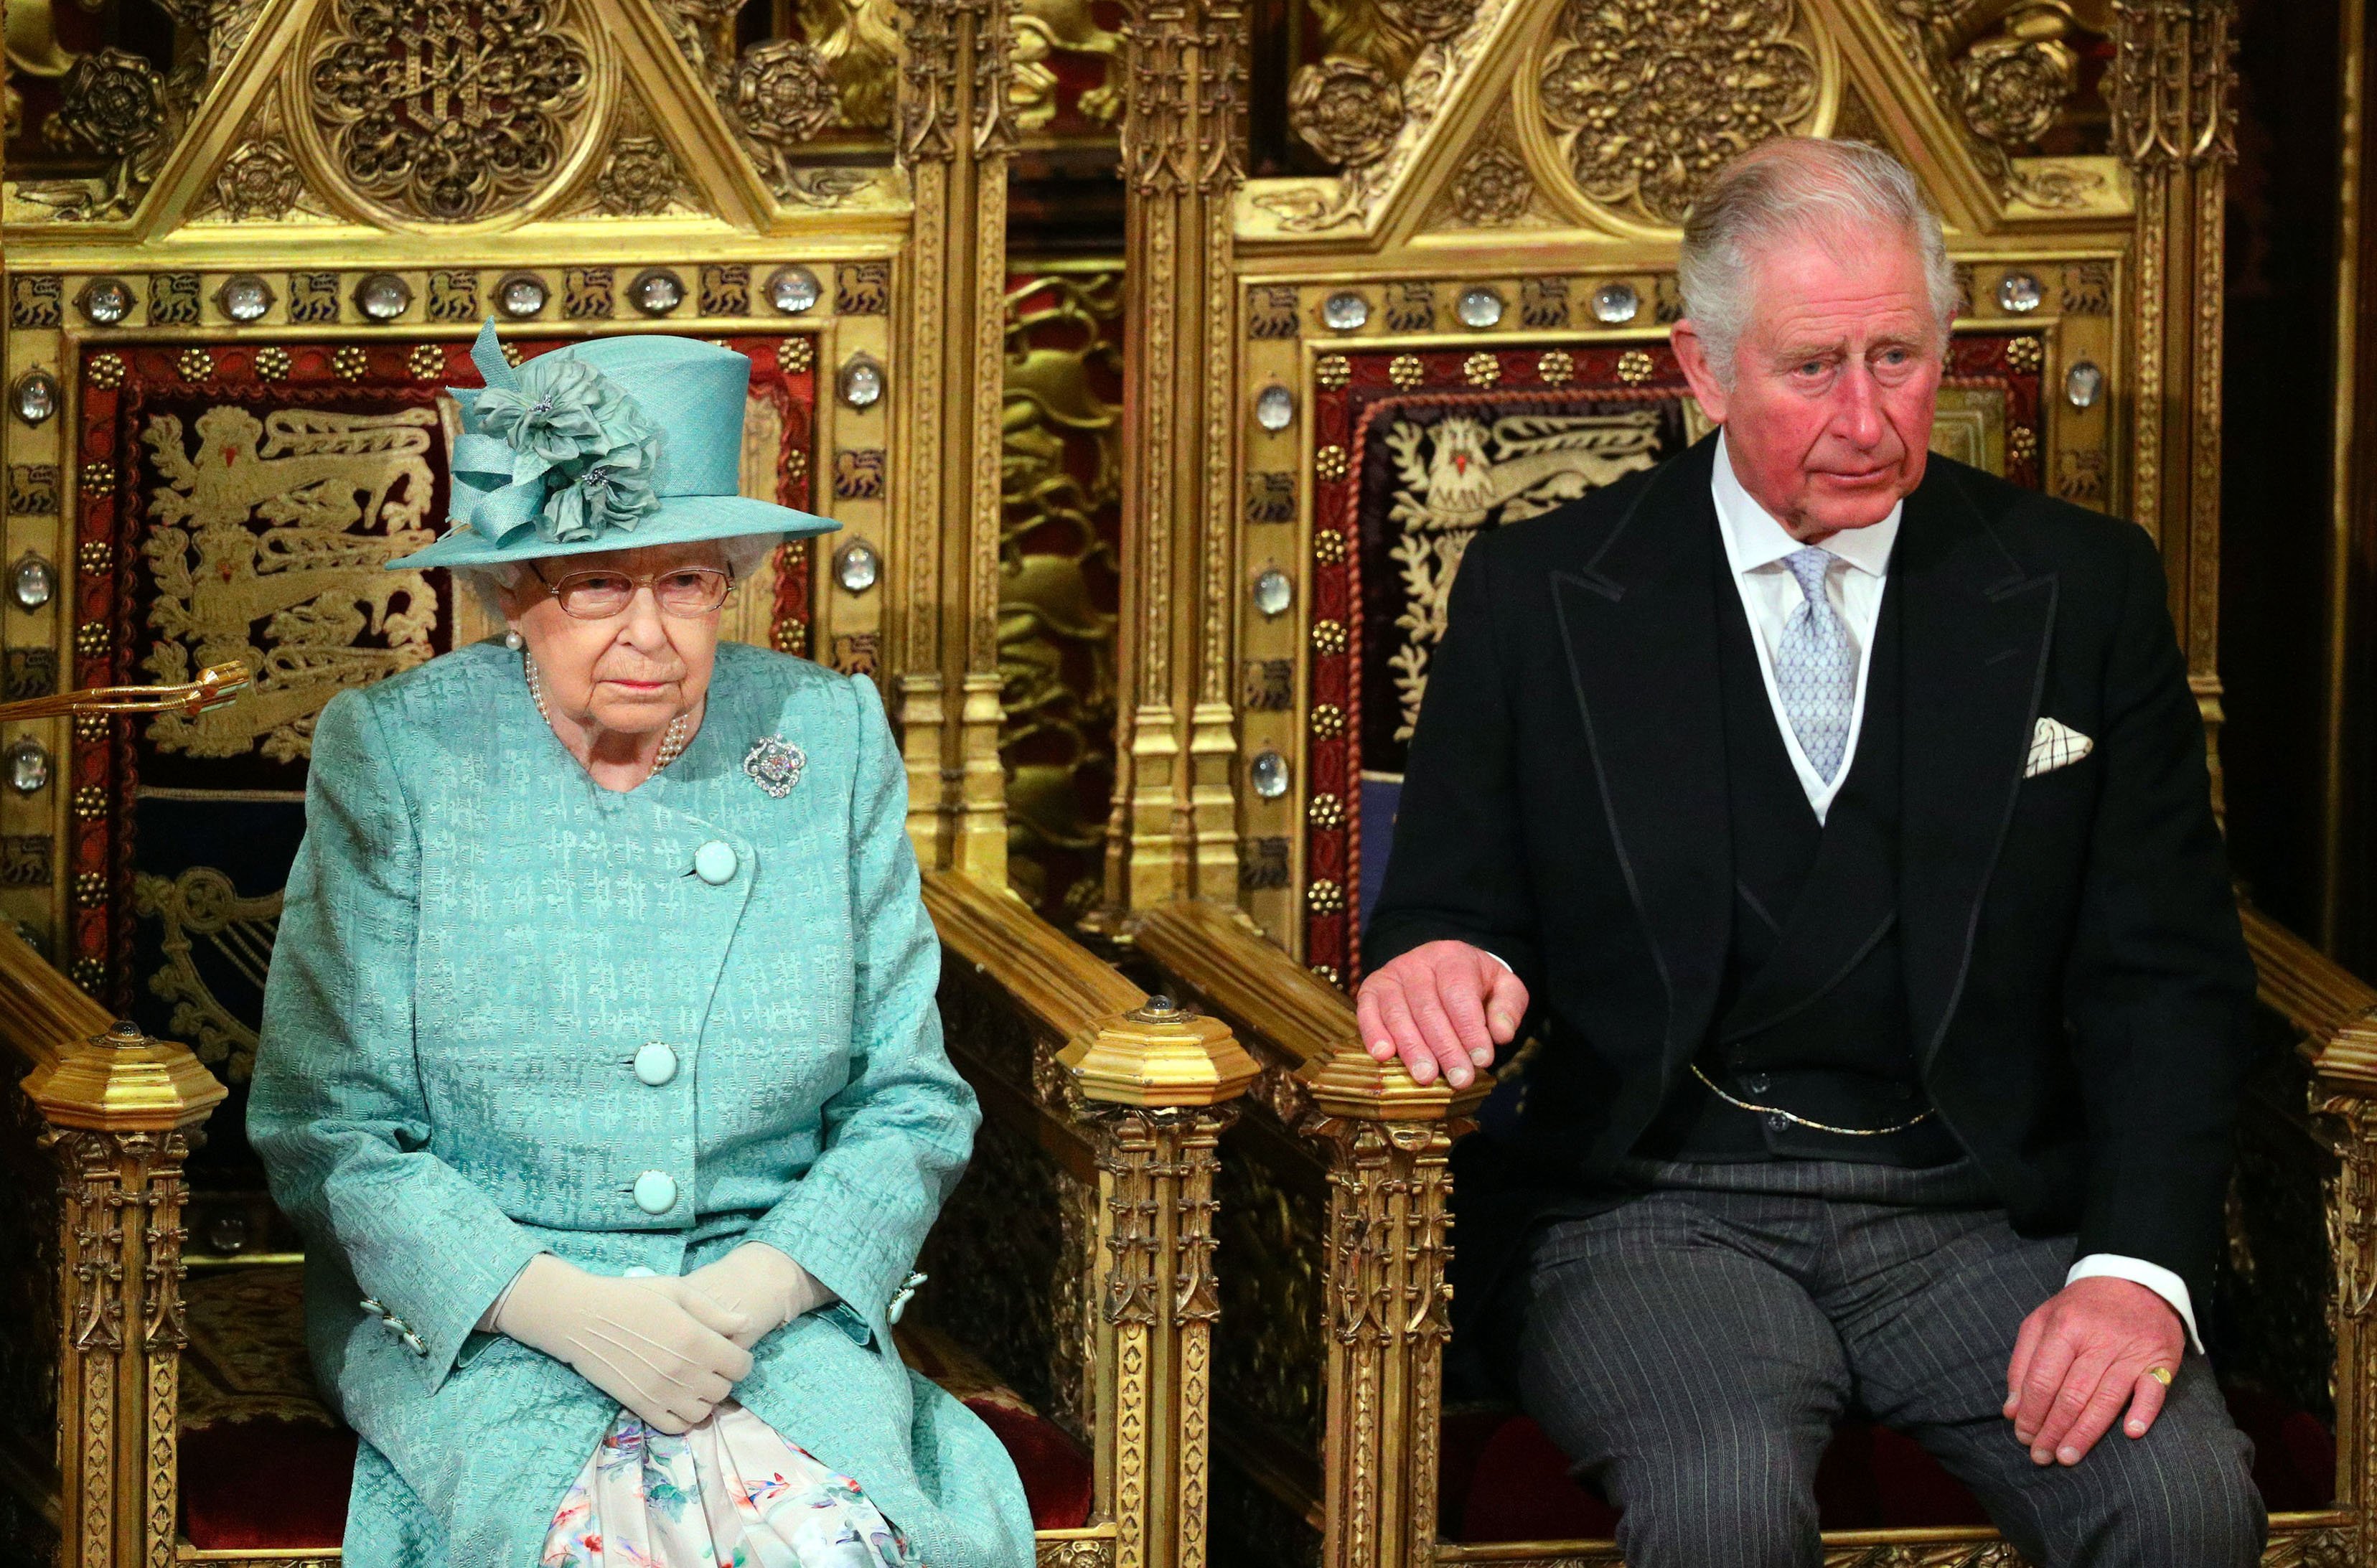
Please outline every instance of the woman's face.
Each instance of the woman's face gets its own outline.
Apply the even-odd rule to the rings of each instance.
[[[549,711],[585,729],[639,736],[654,733],[701,704],[712,670],[722,609],[688,616],[663,611],[660,599],[670,592],[673,574],[679,593],[692,586],[689,572],[728,570],[723,552],[714,544],[703,543],[597,552],[531,561],[502,598],[508,625],[521,635],[537,669]],[[573,600],[582,608],[604,585],[582,581],[591,573],[630,581],[632,590],[624,607],[599,619],[579,618],[565,610],[559,592],[579,580]]]

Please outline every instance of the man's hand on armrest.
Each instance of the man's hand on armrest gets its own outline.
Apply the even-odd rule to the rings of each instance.
[[[1448,940],[1425,943],[1396,957],[1367,977],[1358,994],[1357,1015],[1363,1039],[1374,1059],[1383,1062],[1400,1056],[1415,1082],[1423,1084],[1433,1083],[1439,1072],[1456,1089],[1467,1087],[1477,1070],[1493,1062],[1497,1047],[1511,1043],[1528,1007],[1528,990],[1508,965],[1488,952],[1466,943]]]

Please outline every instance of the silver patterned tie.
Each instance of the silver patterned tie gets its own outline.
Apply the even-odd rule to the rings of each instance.
[[[1775,655],[1775,678],[1784,711],[1810,763],[1827,784],[1833,780],[1845,749],[1855,699],[1857,655],[1846,629],[1826,592],[1825,578],[1836,557],[1811,545],[1784,558],[1802,591],[1804,603],[1793,609],[1786,622]]]

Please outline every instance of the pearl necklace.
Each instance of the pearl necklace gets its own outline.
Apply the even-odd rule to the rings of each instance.
[[[689,741],[690,714],[680,712],[672,721],[664,734],[648,778],[669,766],[682,754]],[[533,703],[541,718],[550,726],[552,722],[537,667],[532,658],[524,657],[527,685]]]

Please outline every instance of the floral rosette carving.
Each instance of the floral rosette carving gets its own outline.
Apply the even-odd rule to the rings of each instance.
[[[487,376],[487,388],[466,395],[475,429],[457,443],[454,465],[457,481],[481,494],[467,514],[471,527],[499,543],[531,522],[548,543],[576,543],[631,529],[661,506],[653,484],[660,439],[633,400],[600,372],[563,350],[539,357],[515,371],[504,365],[488,329],[472,354],[484,375],[492,361],[507,373]]]
[[[1308,145],[1331,163],[1354,167],[1377,162],[1389,152],[1404,120],[1401,87],[1370,62],[1332,54],[1299,68],[1289,91],[1288,109],[1291,126]]]
[[[234,150],[218,172],[214,192],[216,200],[233,221],[286,218],[303,193],[303,177],[292,155],[277,143],[250,141]]]
[[[621,137],[614,145],[597,182],[597,200],[603,210],[619,215],[649,216],[666,211],[680,185],[679,170],[673,153],[657,136]]]
[[[739,128],[749,139],[773,156],[781,181],[789,174],[784,157],[794,148],[811,139],[833,121],[838,111],[838,97],[816,52],[806,42],[781,39],[750,48],[735,62],[729,88],[729,102]]]
[[[1794,0],[1568,0],[1538,79],[1544,117],[1561,142],[1573,175],[1589,199],[1664,223],[1680,224],[1702,181],[1736,154],[1770,138],[1790,134],[1815,108],[1820,78],[1813,52],[1801,38]]]
[[[59,219],[83,219],[127,211],[153,177],[172,142],[171,132],[188,99],[176,90],[190,84],[190,77],[161,78],[145,57],[111,46],[77,58],[61,84],[61,104],[43,125],[43,138],[60,148],[84,148],[117,161],[95,209],[86,187],[61,186],[54,204]]]

